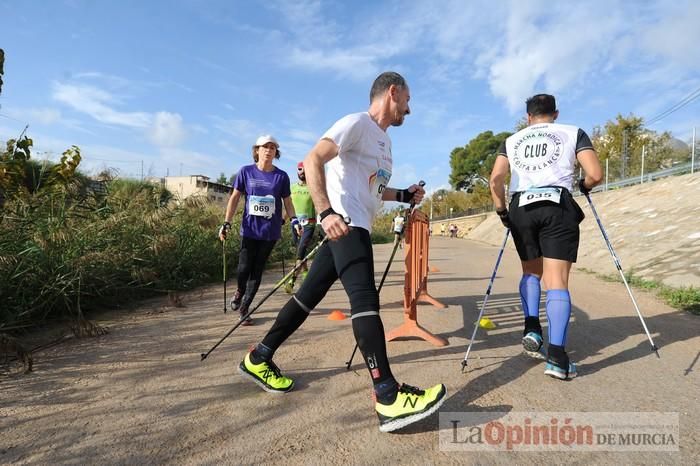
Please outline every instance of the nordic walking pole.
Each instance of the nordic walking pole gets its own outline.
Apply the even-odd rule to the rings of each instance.
[[[390,268],[404,232],[405,230],[405,225],[404,228],[399,236],[398,240],[394,246],[393,250],[388,263],[381,280],[377,292],[379,294],[382,288],[387,275]],[[358,348],[358,344],[356,343],[350,358],[346,363],[346,370],[350,370],[354,356]],[[407,219],[409,219],[415,207],[415,203],[413,201],[410,205],[409,213],[407,215]],[[422,180],[418,183],[420,187],[425,187],[425,181]]]
[[[222,245],[223,267],[223,273],[224,303],[223,312],[227,314],[227,278],[226,274],[227,270],[226,255],[225,245],[225,241],[222,241]]]
[[[205,353],[201,353],[201,362],[205,359],[227,338],[249,317],[278,289],[289,279],[294,272],[295,272],[313,256],[323,245],[329,241],[329,237],[327,235],[323,240],[318,243],[306,256],[279,281],[276,284],[270,292],[260,300],[256,306],[250,310],[243,316],[239,320],[209,351]],[[344,217],[345,224],[349,224],[351,220],[349,217]]]
[[[462,374],[467,365],[467,361],[478,327],[486,306],[489,297],[491,293],[492,288],[499,265],[511,230],[507,227],[506,232],[492,275],[477,319],[471,337],[464,359],[462,362]]]
[[[602,235],[616,267],[630,296],[632,302],[648,339],[655,354],[660,358],[657,346],[655,345],[634,297],[628,284],[626,278],[622,269],[620,261],[615,252],[590,197],[590,192],[583,192],[590,206],[599,227]]]

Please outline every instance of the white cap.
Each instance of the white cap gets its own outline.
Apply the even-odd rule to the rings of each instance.
[[[263,135],[259,137],[258,137],[255,144],[256,147],[262,146],[270,142],[274,143],[277,147],[279,147],[279,143],[277,141],[273,136],[269,135]]]

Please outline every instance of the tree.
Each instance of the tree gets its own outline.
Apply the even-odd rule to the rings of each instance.
[[[450,183],[454,189],[459,190],[473,191],[478,186],[487,186],[489,176],[495,160],[497,151],[502,142],[513,133],[507,132],[502,132],[495,135],[492,131],[485,131],[473,138],[466,146],[453,149],[450,156],[451,173],[449,179]]]
[[[221,172],[219,176],[216,181],[216,183],[223,184],[225,185],[228,184],[228,180],[224,172]]]
[[[515,128],[515,132],[519,131],[527,127],[528,125],[527,116],[522,116],[516,123]]]
[[[430,217],[432,205],[432,215],[437,218],[442,217],[447,217],[450,213],[451,208],[454,215],[461,213],[473,208],[480,208],[492,204],[490,193],[488,186],[476,186],[473,193],[468,193],[461,191],[450,191],[442,189],[436,191],[430,196],[425,198],[419,207],[422,212]]]
[[[4,50],[0,48],[0,93],[2,92],[2,88],[3,82],[2,78],[4,75],[4,57],[5,59]]]
[[[670,132],[657,133],[644,127],[643,118],[632,115],[625,117],[618,113],[614,121],[608,121],[602,129],[598,127],[594,128],[592,135],[592,142],[603,165],[607,159],[610,179],[622,177],[623,154],[625,153],[625,139],[627,157],[625,169],[625,177],[641,175],[642,153],[643,147],[645,147],[644,168],[645,172],[654,171],[671,165],[675,155],[671,142],[672,138]]]

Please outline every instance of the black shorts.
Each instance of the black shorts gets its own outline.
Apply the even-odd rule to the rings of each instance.
[[[533,203],[522,207],[518,207],[520,193],[515,193],[510,203],[509,210],[509,217],[514,242],[521,261],[527,261],[542,257],[576,262],[580,237],[579,224],[585,217],[583,212],[568,190],[562,188],[560,200],[558,204],[547,201]]]

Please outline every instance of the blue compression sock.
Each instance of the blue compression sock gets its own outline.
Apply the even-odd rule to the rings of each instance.
[[[539,317],[539,306],[541,290],[540,281],[537,276],[530,274],[524,274],[521,279],[519,287],[521,302],[525,318],[530,317]]]
[[[568,325],[571,312],[571,301],[568,289],[556,289],[552,290],[547,290],[546,309],[548,319],[549,337],[549,344],[564,347],[566,342]]]

